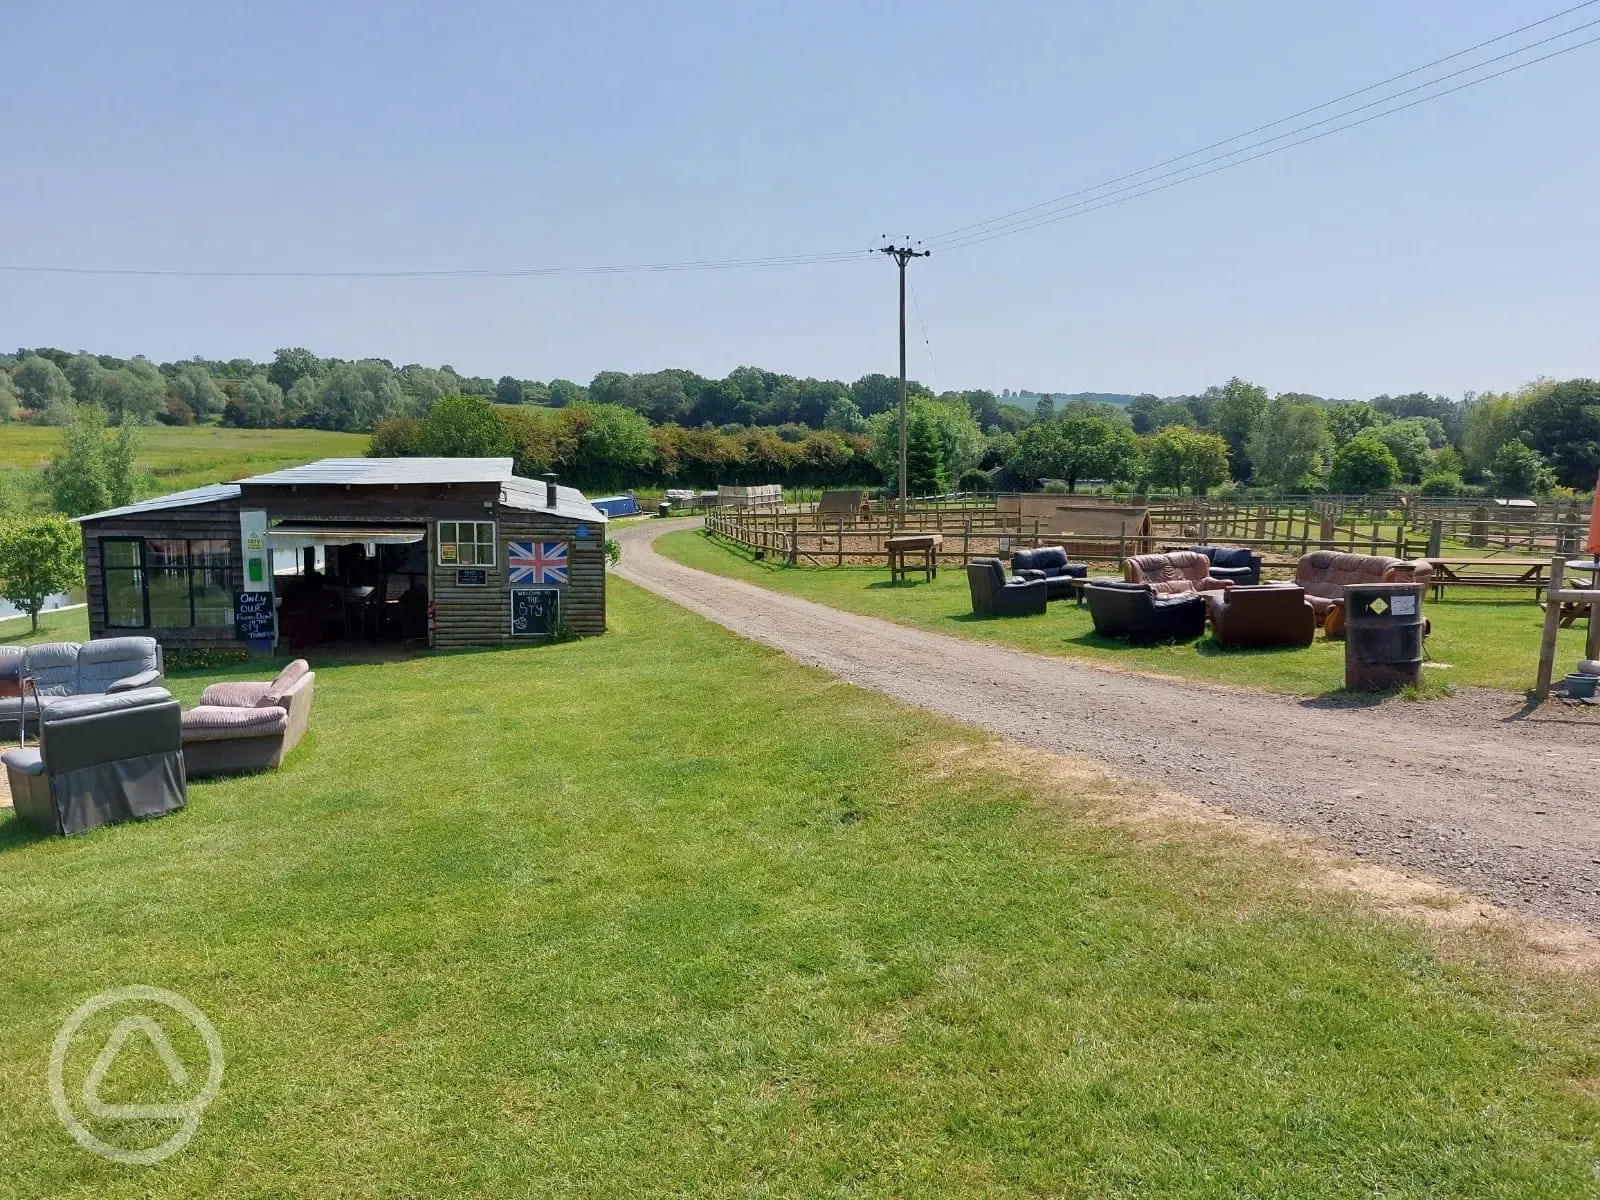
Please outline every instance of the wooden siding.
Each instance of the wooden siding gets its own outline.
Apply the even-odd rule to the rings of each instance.
[[[206,540],[228,540],[230,547],[230,594],[244,590],[243,550],[239,519],[240,501],[233,499],[83,522],[80,527],[83,540],[86,596],[91,638],[137,634],[153,636],[166,647],[239,647],[232,625],[188,628],[107,629],[105,618],[105,596],[100,553],[100,538],[128,537]]]
[[[488,569],[488,586],[461,586],[456,583],[456,568],[436,564],[435,530],[430,529],[430,593],[435,609],[434,645],[445,648],[532,642],[538,639],[510,634],[510,588],[506,563],[506,546],[513,541],[566,541],[569,545],[569,582],[560,589],[559,616],[569,634],[596,635],[605,632],[605,562],[603,546],[604,525],[591,522],[589,539],[581,543],[573,536],[578,522],[546,512],[496,508],[496,564]]]
[[[492,519],[492,510],[498,506],[499,484],[382,485],[247,485],[243,485],[239,508],[265,510],[273,520],[361,521],[407,523],[443,520]]]

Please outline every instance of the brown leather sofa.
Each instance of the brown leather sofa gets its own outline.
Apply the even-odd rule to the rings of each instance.
[[[1344,588],[1350,584],[1396,582],[1429,583],[1432,575],[1431,563],[1424,559],[1411,560],[1319,550],[1303,555],[1297,566],[1293,582],[1303,588],[1315,611],[1317,624],[1324,628],[1329,638],[1342,637],[1344,629]]]
[[[1239,585],[1223,590],[1213,590],[1206,593],[1213,634],[1218,644],[1227,648],[1255,648],[1285,646],[1310,646],[1314,639],[1316,627],[1315,612],[1303,588],[1291,585]]]
[[[1145,585],[1159,596],[1224,589],[1233,586],[1232,582],[1210,576],[1211,561],[1205,554],[1191,551],[1178,551],[1162,554],[1146,554],[1134,556],[1123,560],[1124,582]]]

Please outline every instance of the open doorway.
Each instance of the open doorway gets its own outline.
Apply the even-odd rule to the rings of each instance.
[[[424,643],[428,635],[428,561],[425,530],[397,528],[355,530],[287,523],[272,529],[273,572],[280,642],[294,652],[337,644]]]

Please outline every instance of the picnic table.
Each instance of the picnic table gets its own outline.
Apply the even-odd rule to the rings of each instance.
[[[906,579],[908,571],[908,557],[915,555],[921,556],[920,564],[909,566],[910,570],[921,570],[927,580],[937,579],[937,560],[943,537],[938,534],[904,535],[886,537],[884,544],[887,552],[892,584]]]
[[[1463,586],[1497,588],[1527,588],[1532,590],[1536,601],[1547,587],[1550,559],[1485,557],[1481,558],[1429,558],[1434,572],[1430,583],[1434,599],[1442,599],[1447,586]],[[1510,569],[1497,571],[1489,569],[1494,567]]]

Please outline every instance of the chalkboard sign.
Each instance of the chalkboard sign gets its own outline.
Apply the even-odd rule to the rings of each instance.
[[[270,640],[274,633],[273,595],[267,591],[236,592],[234,605],[236,636],[242,640]]]
[[[511,633],[517,636],[541,636],[550,634],[554,628],[558,617],[559,592],[553,589],[533,590],[518,590],[511,591]]]
[[[458,586],[488,586],[488,574],[485,568],[463,568],[456,571],[456,582]]]

